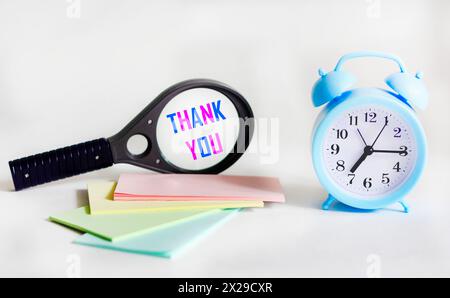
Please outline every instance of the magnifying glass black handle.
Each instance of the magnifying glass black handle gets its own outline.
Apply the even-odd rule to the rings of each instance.
[[[16,191],[53,181],[112,166],[114,162],[109,141],[104,138],[99,139],[58,149],[8,162]]]

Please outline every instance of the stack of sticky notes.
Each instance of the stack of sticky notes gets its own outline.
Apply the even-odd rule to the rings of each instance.
[[[51,216],[50,220],[86,233],[77,239],[74,243],[100,248],[165,257],[173,257],[236,214],[241,208],[263,207],[265,202],[284,202],[285,199],[279,182],[277,178],[206,175],[151,175],[125,174],[120,177],[118,182],[95,181],[88,184],[89,206]]]

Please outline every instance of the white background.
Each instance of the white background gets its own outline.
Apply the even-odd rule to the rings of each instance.
[[[390,276],[450,276],[450,220],[447,188],[449,183],[450,75],[450,2],[446,0],[424,1],[399,0],[293,1],[217,1],[213,0],[173,1],[155,1],[83,0],[80,12],[68,9],[72,4],[63,0],[0,0],[0,276],[146,276],[209,277]],[[225,174],[264,175],[279,176],[287,195],[287,204],[242,213],[179,259],[172,261],[83,247],[72,244],[78,233],[48,222],[46,218],[52,214],[86,204],[86,181],[97,178],[116,179],[120,173],[141,170],[128,166],[120,166],[17,193],[13,193],[7,162],[12,159],[100,137],[108,137],[115,133],[165,88],[181,80],[199,77],[213,78],[229,84],[246,96],[258,118],[274,118],[279,124],[278,143],[272,144],[272,164],[258,142],[253,142],[252,153],[247,154]],[[429,137],[430,153],[426,175],[408,199],[413,213],[408,215],[388,210],[374,213],[324,212],[318,209],[326,195],[315,177],[310,158],[310,133],[319,110],[312,107],[309,94],[320,66],[330,71],[341,54],[357,50],[380,50],[400,55],[411,71],[422,70],[431,93],[431,104],[427,110],[419,113]],[[358,74],[362,86],[371,85],[383,86],[383,79],[397,69],[392,63],[375,60],[351,62],[346,68]],[[73,269],[74,260],[80,264],[79,271]]]

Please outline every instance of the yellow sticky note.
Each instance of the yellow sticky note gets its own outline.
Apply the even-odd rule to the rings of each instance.
[[[116,188],[117,182],[101,181],[96,181],[88,183],[88,189],[90,209],[91,215],[110,214],[137,213],[160,211],[172,211],[195,210],[226,209],[258,207],[264,207],[264,203],[261,201],[152,201],[113,201],[115,186]]]

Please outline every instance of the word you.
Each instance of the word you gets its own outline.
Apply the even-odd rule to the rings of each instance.
[[[218,122],[227,119],[220,109],[221,105],[221,100],[217,100],[198,107],[194,107],[166,115],[166,117],[170,120],[174,134],[176,135],[181,132],[188,131]],[[193,160],[197,160],[199,157],[206,158],[213,155],[217,155],[223,152],[223,148],[221,139],[219,133],[214,133],[209,135],[196,138],[189,140],[184,143],[192,156]]]
[[[200,151],[201,158],[205,158],[212,155],[216,155],[222,153],[223,149],[219,134],[215,132],[215,138],[211,135],[202,137],[185,142],[191,153],[194,160],[197,160],[196,143]]]

